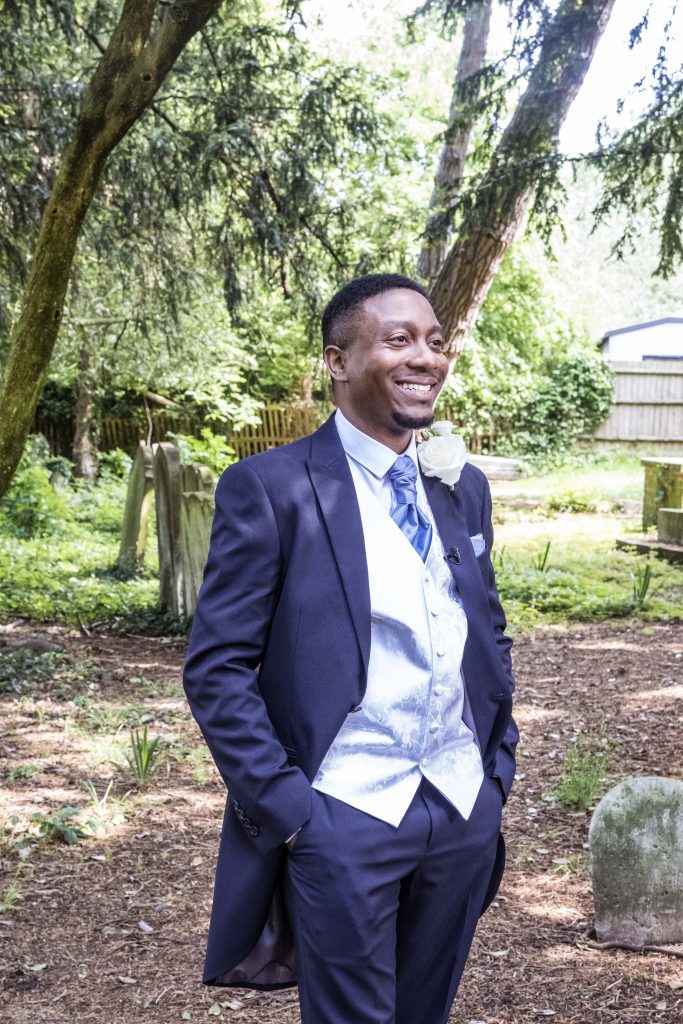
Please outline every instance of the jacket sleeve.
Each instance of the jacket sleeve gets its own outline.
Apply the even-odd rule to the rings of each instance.
[[[189,704],[232,799],[234,810],[244,829],[264,855],[286,841],[310,816],[311,786],[301,769],[289,765],[285,752],[272,725],[256,679],[279,594],[281,565],[280,539],[272,506],[261,478],[245,460],[229,467],[220,479],[215,496],[216,507],[207,562],[191,630],[183,680]]]
[[[492,501],[488,480],[484,479],[484,492],[482,514],[482,532],[486,545],[486,583],[492,623],[496,642],[504,670],[510,682],[511,691],[514,692],[515,686],[511,655],[512,640],[505,633],[507,622],[497,590],[491,556],[494,538],[492,522]],[[498,780],[506,800],[513,782],[516,768],[515,751],[520,736],[513,717],[511,719],[496,755],[492,776]]]

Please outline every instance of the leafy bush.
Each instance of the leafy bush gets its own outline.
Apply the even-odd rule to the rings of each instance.
[[[192,463],[207,466],[217,479],[226,467],[237,460],[234,451],[223,436],[215,434],[209,427],[203,427],[200,439],[190,435],[169,432],[167,436],[179,448],[181,455],[181,461],[188,464]]]
[[[132,464],[132,458],[123,450],[118,447],[109,451],[101,452],[98,457],[98,477],[104,478],[126,479],[129,475]]]
[[[606,362],[595,351],[591,341],[557,313],[541,279],[524,256],[523,248],[514,245],[508,252],[485,303],[474,334],[457,363],[456,369],[443,391],[439,406],[457,419],[466,438],[478,434],[495,433],[496,452],[551,462],[567,451],[582,433],[591,431],[608,413],[612,392],[611,373]]]
[[[507,428],[508,438],[501,444],[501,449],[507,448],[528,458],[541,457],[545,462],[550,458],[565,454],[582,433],[590,433],[605,417],[609,411],[613,393],[613,373],[602,355],[576,350],[556,364],[545,379],[541,378],[527,400],[512,417]]]
[[[49,458],[49,447],[43,435],[31,435],[28,441],[17,470],[7,492],[0,505],[0,515],[3,530],[19,538],[29,538],[57,533],[63,530],[70,517],[69,507],[65,495],[51,486],[46,462]]]
[[[99,536],[92,524],[72,537],[58,540],[39,538],[29,541],[17,541],[0,535],[0,576],[4,584],[0,591],[0,614],[26,615],[35,621],[56,620],[75,624],[79,617],[86,623],[97,621],[126,622],[134,628],[144,628],[143,621],[155,621],[159,586],[158,579],[154,574],[154,551],[150,552],[149,564],[140,575],[126,581],[118,581],[110,570],[117,556],[118,544],[115,538]]]

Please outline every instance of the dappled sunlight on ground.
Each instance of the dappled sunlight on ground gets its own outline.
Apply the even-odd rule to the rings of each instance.
[[[188,710],[171,689],[178,679],[181,645],[164,646],[156,640],[105,635],[101,638],[70,637],[67,642],[76,664],[88,655],[103,673],[94,687],[63,679],[59,697],[44,683],[21,695],[0,695],[4,723],[2,817],[6,824],[0,852],[4,874],[17,885],[16,908],[0,916],[5,942],[0,963],[0,1014],[15,1024],[55,1024],[66,1016],[81,1024],[166,1024],[173,1020],[207,1020],[209,1008],[219,1020],[249,1024],[299,1024],[295,992],[251,994],[243,990],[206,990],[200,982],[216,856],[227,794]],[[509,863],[500,893],[480,925],[450,1023],[525,1024],[552,1014],[561,1024],[641,1024],[662,1014],[654,1008],[665,996],[668,1008],[662,1019],[678,1022],[674,982],[683,984],[683,963],[660,954],[640,955],[589,949],[592,911],[586,844],[591,812],[562,806],[556,797],[568,753],[580,737],[607,750],[610,783],[630,775],[669,774],[680,760],[680,729],[668,698],[679,699],[681,687],[664,685],[681,669],[675,654],[683,642],[683,624],[614,623],[557,625],[528,635],[516,643],[517,714],[522,734],[517,779],[504,814]],[[50,814],[71,803],[101,822],[99,832],[73,846],[38,844],[28,820],[37,809]],[[130,740],[130,726],[145,717],[151,734],[170,737],[157,771],[140,787],[121,766]],[[8,771],[34,764],[37,773],[8,782]],[[29,855],[21,861],[15,840],[23,838]],[[68,922],[55,941],[54,921]],[[125,676],[112,674],[125,663]]]

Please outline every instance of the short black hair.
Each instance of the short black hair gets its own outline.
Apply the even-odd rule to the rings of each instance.
[[[392,273],[368,274],[353,279],[336,292],[325,308],[322,319],[323,352],[330,344],[342,349],[347,348],[351,341],[350,337],[354,319],[359,307],[368,299],[387,291],[395,289],[409,289],[417,292],[430,302],[429,294],[419,283],[403,275]]]

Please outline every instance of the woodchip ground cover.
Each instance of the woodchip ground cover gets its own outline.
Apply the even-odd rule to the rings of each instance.
[[[199,981],[225,793],[185,704],[180,683],[183,639],[88,627],[89,636],[72,626],[32,622],[7,612],[0,626],[0,771],[2,787],[0,814],[0,1019],[17,1024],[55,1024],[69,1018],[80,1024],[219,1020],[293,1024],[299,1020],[294,993],[254,994],[238,990],[204,990]],[[680,738],[683,722],[683,632],[680,570],[655,565],[655,593],[635,615],[629,608],[634,557],[612,552],[613,535],[635,523],[635,508],[579,514],[553,510],[527,490],[524,507],[506,505],[498,514],[497,557],[516,636],[517,714],[522,733],[518,778],[504,815],[509,865],[498,900],[482,921],[452,1019],[453,1024],[521,1024],[548,1017],[564,1024],[639,1024],[683,1020],[683,960],[670,956],[591,948],[592,911],[586,846],[590,809],[565,802],[575,797],[590,808],[605,786],[632,774],[683,777]],[[135,785],[126,762],[131,728],[147,728],[164,743],[160,765],[145,785]],[[71,823],[88,834],[71,845],[39,838],[40,829],[57,839]],[[6,653],[38,632],[48,653]],[[605,620],[600,601],[622,602],[618,617]],[[577,581],[563,606],[561,575],[571,572]],[[536,567],[549,537],[551,544],[545,569]],[[512,589],[523,580],[537,603]],[[589,606],[584,593],[595,594],[596,578],[604,588]],[[551,592],[554,579],[561,599],[537,598]],[[572,621],[588,607],[592,621]],[[70,806],[80,810],[76,817],[59,813]],[[635,499],[611,494],[609,502]]]

